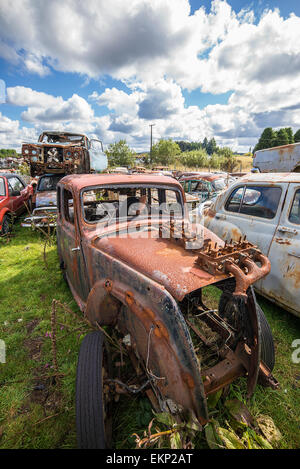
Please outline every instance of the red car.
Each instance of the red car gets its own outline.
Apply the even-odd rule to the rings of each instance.
[[[26,210],[26,204],[31,211],[33,190],[32,186],[26,185],[22,178],[18,175],[13,173],[0,173],[0,235],[4,235],[8,233],[10,229],[10,226],[14,216],[18,216]]]

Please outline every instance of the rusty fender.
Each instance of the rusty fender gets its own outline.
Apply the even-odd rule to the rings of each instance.
[[[196,357],[189,331],[178,305],[172,296],[159,284],[107,254],[98,253],[99,259],[94,259],[94,267],[109,265],[110,277],[98,279],[91,290],[86,303],[85,314],[90,321],[113,325],[117,323],[118,327],[124,335],[129,333],[131,337],[131,342],[138,356],[145,362],[149,377],[154,381],[155,387],[163,399],[171,399],[185,408],[191,408],[199,420],[203,425],[208,419],[208,413],[200,366]],[[99,268],[103,273],[108,270]]]

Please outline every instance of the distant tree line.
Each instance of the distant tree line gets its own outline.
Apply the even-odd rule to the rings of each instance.
[[[142,159],[143,164],[150,167],[156,165],[175,167],[181,166],[188,168],[208,168],[233,172],[241,162],[229,147],[225,147],[221,148],[217,147],[214,137],[210,140],[205,138],[202,142],[186,142],[184,141],[176,142],[171,139],[161,139],[153,145],[151,155],[149,153],[141,155],[137,155],[128,145],[124,139],[109,145],[106,151],[108,162],[110,167],[123,166],[127,166],[131,167],[135,166],[137,160]]]
[[[203,141],[201,142],[194,142],[180,141],[176,141],[176,142],[180,148],[181,152],[198,150],[202,149],[205,150],[208,155],[211,155],[218,150],[218,148],[216,142],[214,138],[212,138],[209,140],[205,137]]]
[[[281,128],[277,131],[272,129],[272,126],[264,129],[257,143],[254,148],[254,152],[258,150],[290,144],[300,142],[300,129],[293,134],[292,127]]]
[[[0,149],[0,158],[14,157],[18,157],[19,156],[15,149]]]

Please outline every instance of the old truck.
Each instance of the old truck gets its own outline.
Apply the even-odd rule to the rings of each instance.
[[[248,240],[256,245],[271,260],[271,270],[269,274],[255,283],[256,290],[261,294],[299,317],[300,313],[300,181],[300,175],[296,173],[282,173],[258,174],[248,175],[240,179],[216,199],[207,211],[204,220],[205,226],[225,241],[237,240],[246,234]]]
[[[245,239],[227,245],[206,228],[189,224],[183,188],[178,181],[168,176],[105,174],[100,175],[69,175],[60,180],[57,187],[58,193],[57,243],[61,269],[77,303],[87,319],[101,330],[87,334],[82,342],[78,360],[76,387],[76,414],[78,443],[81,448],[102,448],[109,445],[105,425],[107,414],[107,399],[120,389],[131,392],[145,391],[157,408],[183,416],[185,411],[193,412],[201,426],[208,422],[207,396],[226,387],[238,377],[245,376],[249,397],[254,392],[257,382],[276,388],[278,383],[271,373],[274,365],[274,349],[271,331],[263,314],[256,301],[252,286],[254,282],[266,276],[270,269],[269,259]],[[137,373],[137,383],[132,386],[106,371],[111,363],[102,326],[112,327],[119,334],[123,349],[131,359]],[[214,287],[217,300],[212,304],[211,295],[207,295],[207,286]]]
[[[254,155],[253,164],[253,169],[262,172],[300,172],[300,143],[295,143],[256,151]]]
[[[74,133],[64,132],[45,131],[40,135],[37,143],[24,143],[22,146],[22,154],[26,163],[29,165],[31,177],[39,177],[35,185],[34,204],[34,210],[31,216],[27,217],[21,225],[25,227],[38,227],[55,226],[56,210],[56,184],[65,174],[101,172],[107,168],[107,157],[103,150],[103,146],[101,141],[96,139],[89,139],[86,135]]]
[[[37,176],[48,173],[59,173],[64,174],[100,172],[107,168],[107,158],[103,150],[103,146],[101,141],[96,139],[89,139],[86,135],[64,132],[45,131],[40,135],[37,143],[26,143],[22,144],[22,155],[25,161],[30,167],[31,176]]]

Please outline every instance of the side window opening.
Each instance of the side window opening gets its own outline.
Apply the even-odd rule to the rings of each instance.
[[[245,214],[251,216],[268,219],[273,219],[276,215],[281,195],[282,189],[279,187],[257,186],[246,186],[245,191],[243,187],[237,188],[231,195],[226,204],[225,208],[227,211]]]
[[[231,194],[225,205],[225,210],[229,211],[230,212],[239,212],[240,206],[242,199],[244,191],[244,186],[240,186],[242,187],[237,187]]]
[[[63,197],[63,211],[65,220],[72,224],[74,224],[74,212],[73,197],[72,193],[68,190],[64,188]]]
[[[289,221],[292,223],[300,225],[300,189],[298,189],[295,193],[291,209],[289,215]]]

